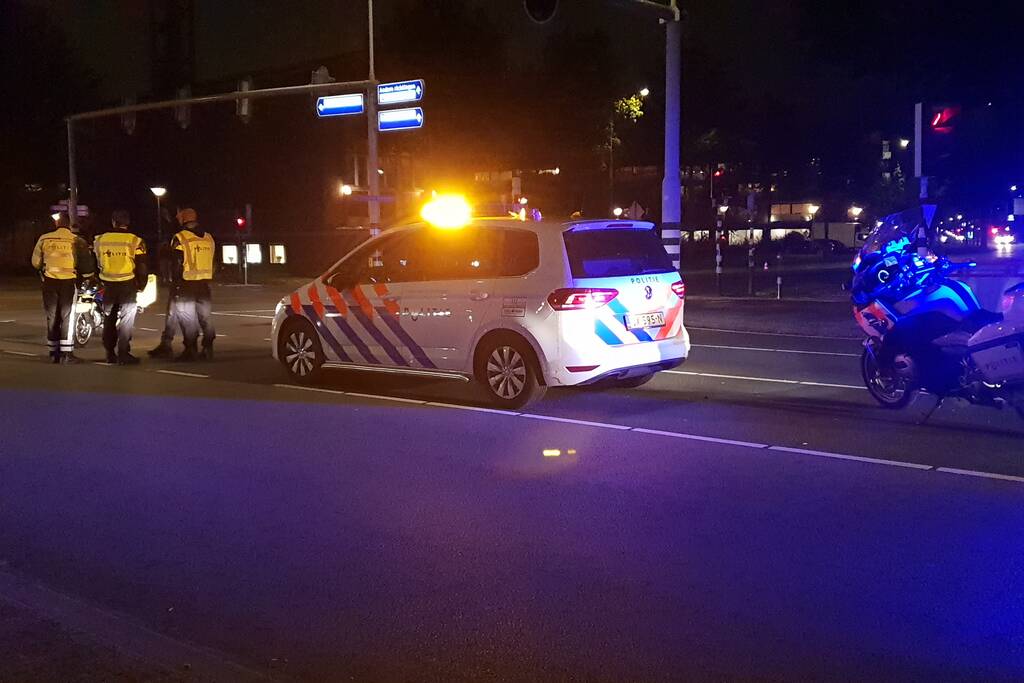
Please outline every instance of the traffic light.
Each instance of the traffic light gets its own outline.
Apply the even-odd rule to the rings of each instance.
[[[247,223],[246,219],[239,215],[236,219],[236,227],[238,231],[243,232],[245,231]]]
[[[953,133],[960,111],[959,106],[933,106],[930,122],[930,127],[932,132],[938,135],[948,135]]]
[[[719,178],[723,176],[724,174],[724,169],[720,168],[717,168],[713,173],[714,178]]]
[[[523,0],[524,9],[531,20],[537,23],[542,24],[551,20],[557,11],[558,5],[558,0]]]

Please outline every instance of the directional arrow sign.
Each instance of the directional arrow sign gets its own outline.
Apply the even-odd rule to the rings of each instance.
[[[316,109],[318,117],[323,117],[360,114],[364,113],[364,96],[360,93],[349,94],[319,97],[317,101]]]
[[[424,87],[424,81],[420,79],[407,81],[381,84],[377,86],[378,105],[385,106],[413,102],[417,102],[423,99]]]
[[[378,129],[383,132],[389,131],[415,129],[422,127],[424,119],[423,109],[420,107],[408,108],[382,111],[378,112]]]

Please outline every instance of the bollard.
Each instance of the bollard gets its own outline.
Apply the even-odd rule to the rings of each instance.
[[[750,246],[748,253],[748,295],[753,297],[754,291],[754,285],[755,251],[753,246]]]
[[[722,296],[722,274],[723,270],[722,265],[723,259],[721,251],[721,246],[720,242],[716,242],[716,269],[715,267],[717,291],[718,296]]]
[[[781,300],[782,288],[782,280],[783,282],[782,273],[782,253],[780,252],[777,256],[777,275],[776,279],[777,291],[777,300]]]

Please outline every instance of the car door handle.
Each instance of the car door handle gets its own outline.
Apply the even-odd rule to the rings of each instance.
[[[485,300],[489,298],[489,292],[481,292],[475,291],[470,293],[471,300],[477,301],[481,301]]]

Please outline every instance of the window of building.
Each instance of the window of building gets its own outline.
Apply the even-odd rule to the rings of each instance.
[[[272,264],[286,264],[286,249],[284,244],[271,244],[269,247],[269,262]]]
[[[262,249],[260,244],[256,243],[245,244],[245,254],[246,262],[250,264],[259,264],[263,262]]]
[[[231,244],[222,245],[222,263],[228,265],[237,265],[239,262],[239,254],[237,245]]]

